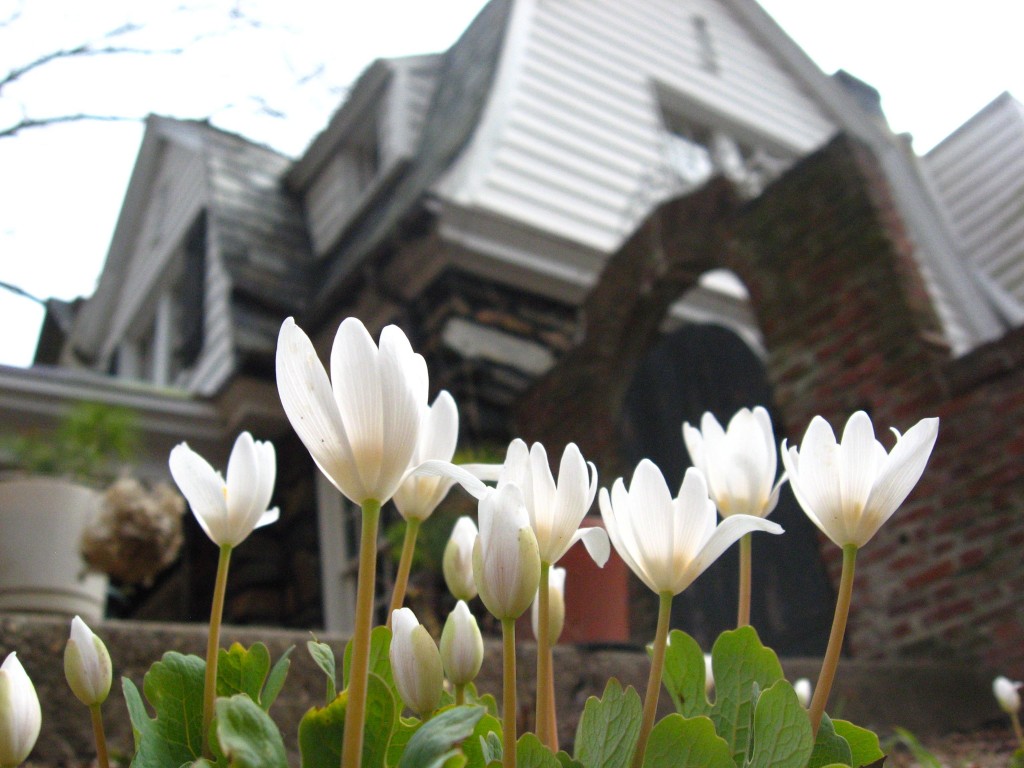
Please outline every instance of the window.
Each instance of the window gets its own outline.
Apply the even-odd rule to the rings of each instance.
[[[716,75],[719,71],[719,63],[711,37],[707,21],[704,17],[695,14],[691,19],[697,46],[698,60],[702,69]]]

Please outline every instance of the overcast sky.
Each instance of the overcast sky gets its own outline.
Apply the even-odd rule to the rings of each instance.
[[[150,112],[195,118],[211,116],[216,124],[297,156],[342,100],[345,86],[375,57],[443,50],[451,44],[481,6],[483,0],[375,0],[371,2],[303,0],[187,0],[196,7],[188,14],[174,11],[181,0],[96,0],[86,3],[69,0],[0,0],[0,21],[20,10],[21,15],[0,29],[0,75],[33,56],[95,38],[129,20],[145,25],[143,31],[113,42],[157,49],[185,46],[185,53],[100,58],[55,65],[24,78],[0,93],[0,128],[25,109],[32,117],[79,110],[137,117]],[[1024,98],[1023,1],[977,0],[969,5],[943,0],[764,0],[763,5],[826,73],[842,67],[878,88],[893,130],[912,133],[917,151],[924,152],[1004,90]],[[0,140],[0,279],[38,297],[72,298],[93,292],[143,132],[139,121],[55,126]],[[25,366],[31,361],[42,313],[36,303],[0,289],[0,363]],[[230,13],[241,7],[244,18]],[[197,30],[209,31],[196,41]]]

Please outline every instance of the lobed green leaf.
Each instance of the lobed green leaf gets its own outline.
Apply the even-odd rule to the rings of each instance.
[[[237,642],[232,644],[228,650],[221,648],[218,652],[217,685],[217,696],[229,697],[238,694],[246,694],[253,702],[259,702],[263,686],[270,669],[270,653],[263,643],[257,642],[248,650]]]
[[[775,652],[763,645],[753,627],[746,626],[739,629],[722,632],[712,648],[712,661],[715,680],[715,701],[709,713],[718,733],[730,745],[734,762],[738,768],[743,766],[749,754],[755,690],[766,690],[785,677]]]
[[[885,758],[885,754],[881,747],[878,736],[870,730],[857,726],[845,720],[837,719],[831,721],[836,733],[846,741],[851,751],[851,760],[850,765],[856,768],[863,766],[869,766]]]
[[[347,691],[343,691],[326,707],[309,709],[300,722],[298,734],[302,768],[336,768],[340,763],[348,695]],[[397,714],[397,706],[390,690],[378,676],[371,674],[368,679],[362,763],[364,768],[385,768],[389,745]]]
[[[230,768],[288,768],[286,753],[279,730],[266,712],[247,695],[239,694],[226,698],[219,698],[216,703],[216,735],[222,751],[228,759]]]
[[[532,733],[524,733],[517,742],[517,753],[516,768],[561,768],[561,764],[553,752],[544,746],[538,737]]]
[[[333,701],[337,694],[336,685],[336,661],[332,648],[326,643],[322,643],[315,640],[308,640],[307,648],[313,660],[324,673],[327,679],[326,697],[328,702]]]
[[[748,764],[749,768],[804,768],[812,752],[815,740],[808,716],[791,685],[785,680],[780,680],[758,696],[754,713],[752,753]]]
[[[687,718],[709,713],[711,706],[707,699],[705,683],[706,675],[703,651],[694,639],[680,630],[673,630],[669,636],[669,643],[666,649],[662,681],[673,702],[677,712]]]
[[[167,651],[160,661],[154,663],[144,677],[143,692],[156,717],[151,718],[137,688],[131,680],[123,677],[123,689],[136,741],[136,754],[132,762],[133,768],[163,768],[191,763],[200,758],[204,742],[202,723],[205,662],[199,657]]]
[[[644,757],[643,768],[734,768],[731,749],[727,742],[716,733],[713,722],[706,716],[686,718],[679,714],[672,714],[657,723],[651,732]]]
[[[620,683],[612,677],[608,682],[601,700],[591,696],[587,701],[577,729],[575,743],[574,758],[586,768],[622,768],[628,766],[638,738],[642,717],[642,707],[640,697],[632,687],[623,690]]]
[[[437,715],[420,727],[409,741],[399,763],[399,768],[448,768],[466,765],[466,759],[458,745],[471,736],[475,727],[485,713],[484,707],[459,706],[445,711]]]
[[[828,765],[841,764],[849,766],[852,761],[852,752],[850,746],[843,737],[836,733],[833,723],[827,714],[823,714],[811,755],[806,768],[823,768]]]

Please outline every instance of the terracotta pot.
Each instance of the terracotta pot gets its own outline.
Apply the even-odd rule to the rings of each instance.
[[[102,495],[93,488],[61,479],[44,477],[27,477],[0,481],[0,611],[35,613],[68,616],[80,615],[87,622],[100,620],[104,614],[108,582],[108,576],[87,570],[79,552],[79,544],[83,530],[96,513]]]

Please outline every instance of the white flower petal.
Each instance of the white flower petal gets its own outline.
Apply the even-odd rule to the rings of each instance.
[[[594,527],[577,529],[566,549],[571,548],[577,541],[581,541],[592,559],[599,567],[604,567],[610,555],[610,546],[609,537],[605,529]]]
[[[283,323],[280,331],[276,359],[277,386],[284,410],[293,428],[324,475],[350,500],[358,504],[368,498],[365,486],[356,468],[355,459],[337,404],[331,384],[310,340],[289,317]]]

